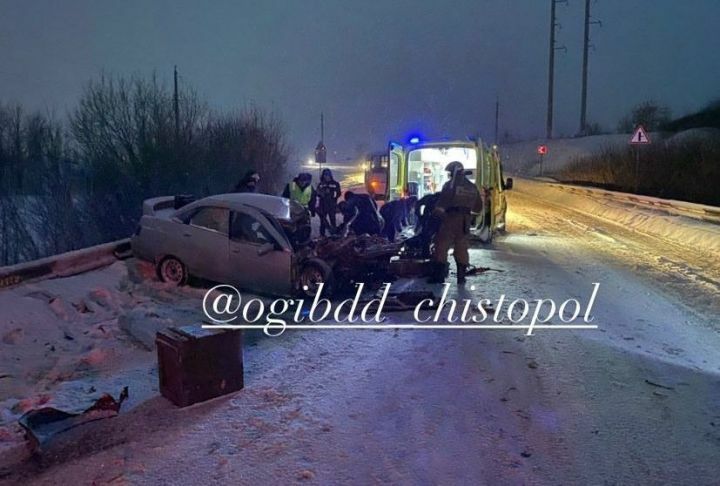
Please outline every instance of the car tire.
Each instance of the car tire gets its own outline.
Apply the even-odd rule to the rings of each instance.
[[[178,286],[186,285],[189,276],[187,268],[180,260],[172,256],[168,256],[161,260],[157,267],[157,273],[160,280],[164,282],[174,284]]]
[[[317,286],[321,283],[325,284],[323,290],[323,295],[327,297],[331,296],[333,291],[332,278],[332,269],[324,262],[317,260],[306,263],[303,265],[298,275],[298,289],[299,294],[305,297],[315,297]]]

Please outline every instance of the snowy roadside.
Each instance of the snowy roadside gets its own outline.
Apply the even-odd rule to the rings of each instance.
[[[203,315],[199,304],[204,289],[191,288],[171,288],[157,281],[152,267],[136,260],[119,261],[104,268],[68,277],[49,279],[21,285],[0,291],[0,421],[0,469],[28,457],[28,452],[17,419],[26,412],[39,407],[53,407],[70,412],[82,412],[104,393],[117,397],[124,386],[130,385],[130,397],[123,405],[123,410],[130,409],[157,394],[156,360],[153,345],[155,331],[171,325],[197,322]]]
[[[544,157],[542,165],[545,173],[559,170],[565,167],[574,159],[598,154],[607,149],[614,149],[627,146],[630,136],[629,134],[610,134],[573,138],[563,138],[548,140],[538,140],[508,143],[500,145],[500,151],[502,155],[505,170],[522,176],[534,176],[540,173],[540,160],[536,150],[539,145],[544,145],[548,146],[548,152]],[[655,134],[649,134],[654,138]]]
[[[557,267],[565,269],[579,285],[582,280],[601,282],[597,319],[612,326],[601,325],[600,332],[585,335],[633,353],[642,353],[664,361],[714,374],[720,373],[720,359],[717,352],[720,347],[720,262],[714,257],[712,232],[720,229],[717,225],[643,209],[619,205],[569,193],[545,183],[519,179],[510,196],[508,217],[514,228],[503,241],[521,255],[539,253],[539,259],[530,266],[542,270],[535,276],[537,286],[547,292],[572,286],[571,281],[555,279]],[[669,240],[662,232],[664,228],[672,229],[676,235],[697,233],[692,244],[682,240]],[[643,226],[639,230],[632,224],[639,221]],[[659,227],[653,232],[652,221]]]
[[[712,224],[682,213],[683,209],[690,210],[713,209],[709,207],[676,201],[667,201],[657,198],[642,198],[638,195],[633,202],[633,195],[624,193],[625,198],[619,198],[620,193],[601,190],[589,190],[585,188],[529,179],[521,179],[521,183],[514,190],[541,200],[546,203],[565,208],[583,214],[592,216],[638,232],[664,239],[673,244],[690,247],[698,251],[705,251],[710,255],[720,251],[720,224]],[[654,208],[649,202],[655,202]],[[720,208],[714,208],[719,214]]]

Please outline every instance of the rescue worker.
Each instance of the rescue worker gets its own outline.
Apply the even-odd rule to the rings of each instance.
[[[411,197],[395,200],[385,203],[380,209],[380,213],[384,220],[384,225],[382,233],[390,242],[394,242],[397,234],[401,232],[405,226],[407,226],[410,215],[413,212],[417,198],[413,196]]]
[[[346,229],[348,227],[357,235],[365,234],[374,235],[379,235],[383,228],[383,219],[378,210],[377,205],[373,198],[367,194],[356,194],[350,191],[346,191],[344,199],[345,199],[342,209],[344,218],[343,225]]]
[[[432,257],[431,246],[440,225],[440,219],[433,216],[433,210],[440,196],[440,192],[424,195],[415,205],[414,214],[416,220],[414,232],[414,236],[405,242],[406,246],[409,248],[420,258],[426,259]]]
[[[332,234],[336,232],[337,226],[336,219],[337,207],[337,201],[341,194],[341,188],[339,183],[335,181],[331,170],[327,168],[322,171],[320,181],[317,186],[316,191],[317,197],[316,212],[320,219],[320,235],[325,236],[326,230]]]
[[[437,203],[433,211],[434,215],[440,218],[440,226],[435,239],[435,249],[433,257],[434,265],[431,283],[442,283],[447,275],[448,267],[447,258],[450,247],[454,247],[454,256],[457,267],[457,284],[465,284],[466,269],[469,265],[468,240],[468,234],[474,214],[481,214],[483,209],[483,199],[475,184],[468,180],[462,163],[455,161],[445,167],[450,176],[450,180],[444,184]]]
[[[232,192],[238,193],[257,192],[257,183],[259,182],[260,178],[259,174],[254,170],[248,170],[243,177],[235,186]]]
[[[297,202],[310,211],[311,216],[314,216],[315,212],[315,204],[316,194],[311,184],[312,178],[311,174],[307,173],[301,173],[285,186],[282,196]]]
[[[427,229],[430,229],[431,223],[434,222],[432,215],[434,209],[440,196],[440,193],[431,193],[424,196],[416,203],[414,211],[416,220],[415,233],[419,234]],[[433,234],[437,231],[437,226],[431,230]]]

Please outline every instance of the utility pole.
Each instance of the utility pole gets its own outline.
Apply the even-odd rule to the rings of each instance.
[[[497,145],[498,143],[499,118],[499,97],[496,97],[495,112],[495,121],[494,140],[494,144]]]
[[[175,140],[176,148],[179,141],[179,107],[178,84],[178,76],[177,67],[175,64],[174,69],[174,90],[173,101],[174,107],[175,129]]]
[[[556,22],[556,5],[559,3],[567,3],[567,0],[550,0],[551,5],[550,26],[549,53],[548,82],[547,114],[546,131],[546,138],[551,140],[553,128],[553,109],[554,87],[554,73],[555,51],[561,49],[566,51],[566,46],[556,46],[555,36],[556,28],[560,27],[560,24]]]
[[[590,0],[585,0],[584,31],[583,57],[582,68],[582,75],[581,108],[579,133],[582,135],[587,135],[587,121],[586,117],[587,113],[587,88],[588,66],[588,62],[590,42],[590,24],[597,24],[602,25],[601,20],[591,21],[590,6]]]

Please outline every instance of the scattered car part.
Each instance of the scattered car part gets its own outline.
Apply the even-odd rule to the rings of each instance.
[[[129,396],[128,387],[124,387],[117,400],[109,394],[102,395],[91,407],[80,413],[71,413],[51,407],[45,407],[29,411],[20,417],[19,423],[26,431],[32,443],[34,450],[38,450],[53,437],[60,433],[92,421],[116,416],[119,412],[122,404]]]
[[[242,389],[244,385],[243,374],[242,333],[238,330],[222,330],[204,329],[198,325],[168,328],[155,334],[158,356],[158,370],[161,394],[177,406],[183,407],[204,401]]]
[[[430,309],[435,308],[436,297],[432,291],[404,291],[406,292],[393,293],[389,293],[382,310],[391,312],[395,311],[400,312],[414,309],[419,303],[425,300],[429,300],[434,303],[431,305],[425,305],[426,309]]]
[[[484,273],[490,271],[503,272],[503,270],[495,269],[488,267],[477,267],[470,265],[466,270],[465,275],[468,276],[479,275],[477,274]]]
[[[391,260],[390,265],[390,272],[396,276],[405,278],[424,277],[430,276],[433,270],[433,264],[432,260],[426,259],[404,258]]]
[[[339,286],[349,287],[358,282],[383,284],[393,278],[390,269],[391,258],[399,254],[400,243],[390,243],[382,237],[367,235],[360,235],[341,238],[322,238],[316,242],[315,251],[317,256],[326,262],[333,270],[334,280]]]

